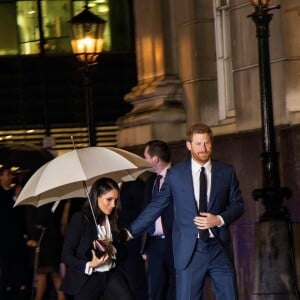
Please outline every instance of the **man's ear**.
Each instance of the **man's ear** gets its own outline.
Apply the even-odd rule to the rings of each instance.
[[[186,145],[187,149],[191,151],[191,143],[188,141],[186,141]]]
[[[152,160],[154,164],[157,164],[159,161],[159,157],[155,155],[155,156],[152,157]]]

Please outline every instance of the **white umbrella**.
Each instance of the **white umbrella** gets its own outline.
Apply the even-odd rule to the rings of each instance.
[[[77,149],[55,158],[41,167],[33,174],[25,185],[16,201],[15,206],[19,205],[28,204],[33,205],[38,207],[51,202],[55,202],[64,199],[68,199],[76,197],[87,197],[88,189],[97,178],[104,177],[110,177],[119,182],[126,181],[134,179],[143,172],[150,169],[150,164],[145,160],[137,155],[119,148],[109,147],[86,147],[88,148]]]

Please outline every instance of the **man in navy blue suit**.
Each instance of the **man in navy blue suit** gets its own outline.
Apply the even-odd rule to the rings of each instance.
[[[204,279],[209,275],[216,300],[233,300],[238,299],[231,237],[229,227],[236,220],[244,213],[244,205],[237,177],[233,166],[211,159],[213,136],[212,131],[206,124],[196,124],[187,128],[186,145],[192,157],[170,168],[160,191],[128,229],[132,237],[138,236],[157,218],[168,205],[173,205],[173,220],[172,237],[174,261],[176,272],[176,300],[193,300],[202,298]]]

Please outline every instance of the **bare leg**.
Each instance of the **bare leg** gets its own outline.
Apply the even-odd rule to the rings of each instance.
[[[64,300],[66,299],[63,292],[61,290],[60,292],[61,280],[62,282],[60,274],[57,272],[52,272],[51,275],[52,280],[57,293],[57,296],[58,300]]]
[[[36,275],[36,283],[35,292],[36,290],[35,296],[35,300],[42,300],[46,289],[47,283],[47,273],[39,273],[37,274]]]

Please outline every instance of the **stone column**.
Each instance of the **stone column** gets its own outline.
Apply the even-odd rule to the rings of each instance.
[[[180,76],[184,88],[185,98],[186,120],[187,124],[202,122],[212,126],[219,123],[219,111],[217,79],[216,54],[214,19],[214,1],[210,0],[194,0],[188,1],[178,0],[174,0],[176,13],[176,24],[178,39],[178,60]]]
[[[151,139],[161,139],[167,142],[182,140],[185,136],[185,113],[183,107],[183,89],[178,74],[177,58],[176,29],[174,21],[174,8],[172,0],[136,0],[134,3],[135,27],[136,37],[136,54],[138,77],[138,84],[125,97],[125,101],[129,102],[133,105],[133,109],[127,114],[118,120],[119,131],[118,136],[118,146],[123,147],[143,144]]]

